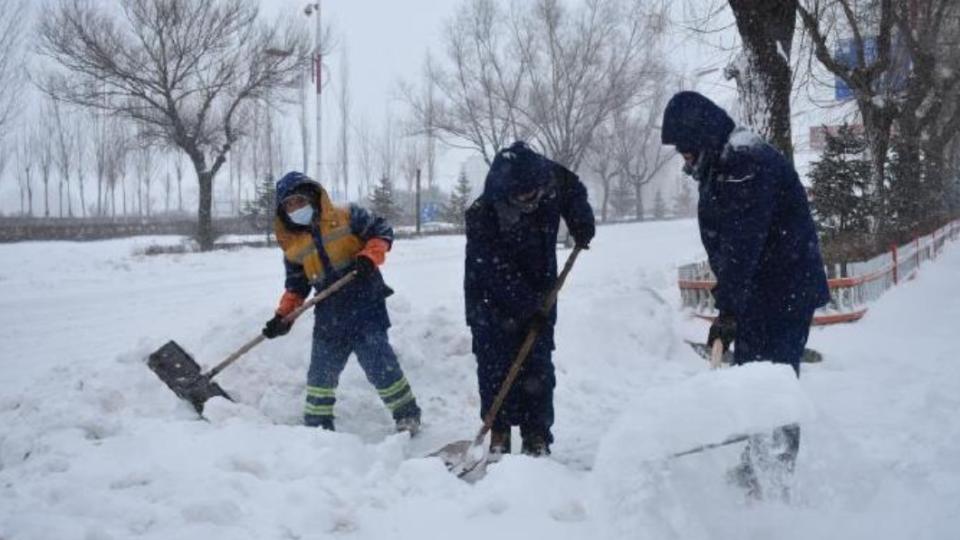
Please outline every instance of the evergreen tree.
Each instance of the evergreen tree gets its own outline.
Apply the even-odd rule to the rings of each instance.
[[[465,225],[465,213],[470,203],[470,197],[472,193],[472,188],[466,175],[465,171],[461,170],[454,190],[451,194],[448,203],[445,207],[445,220],[456,225],[459,229],[463,229]]]
[[[827,147],[819,161],[813,163],[809,175],[812,182],[811,194],[815,220],[825,243],[854,241],[865,236],[869,231],[872,221],[873,201],[869,190],[871,171],[870,161],[865,155],[867,147],[866,140],[844,124],[835,135],[827,135]]]
[[[392,181],[388,176],[384,175],[380,180],[379,184],[374,190],[369,199],[373,212],[393,224],[399,215],[395,200],[394,190]]]
[[[653,213],[654,211],[654,220],[662,220],[666,219],[667,210],[665,202],[660,189],[657,189],[655,196]]]
[[[271,235],[273,231],[273,224],[276,213],[276,188],[275,183],[270,175],[266,175],[261,182],[255,189],[255,199],[252,201],[246,201],[241,215],[250,222],[253,228],[259,232],[265,233],[267,243],[271,244]]]

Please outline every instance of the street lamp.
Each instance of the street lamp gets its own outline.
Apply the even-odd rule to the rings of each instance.
[[[321,6],[319,1],[306,4],[304,11],[305,16],[310,17],[315,13],[316,26],[314,40],[314,53],[313,57],[316,89],[316,171],[313,176],[319,181],[322,169],[322,59],[321,38],[322,34],[321,17]]]

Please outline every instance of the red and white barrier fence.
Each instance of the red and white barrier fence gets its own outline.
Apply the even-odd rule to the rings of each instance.
[[[886,291],[899,283],[913,278],[922,263],[935,259],[944,248],[946,241],[960,239],[960,218],[926,235],[900,246],[891,246],[890,250],[868,261],[847,263],[845,277],[835,277],[828,280],[832,301],[815,313],[814,324],[822,325],[856,321],[863,317],[867,310],[868,304],[876,300]],[[681,266],[678,270],[679,277],[678,281],[683,307],[692,309],[696,316],[711,319],[717,315],[711,290],[715,284],[715,279],[706,261]],[[827,275],[842,275],[838,264],[836,268],[827,268]]]

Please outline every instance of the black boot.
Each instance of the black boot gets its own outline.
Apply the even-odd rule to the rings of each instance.
[[[491,432],[491,436],[489,450],[489,461],[497,461],[505,454],[511,454],[511,432],[509,426],[505,429],[493,429]]]
[[[522,436],[522,454],[535,457],[547,456],[550,455],[549,443],[546,437],[540,433],[533,433],[531,434],[526,434]]]
[[[415,436],[420,431],[421,425],[421,420],[419,412],[416,414],[396,419],[396,428],[397,432],[408,432],[411,436]]]
[[[327,431],[335,431],[335,427],[333,418],[322,418],[312,423],[306,424],[310,427],[318,427],[323,429]]]

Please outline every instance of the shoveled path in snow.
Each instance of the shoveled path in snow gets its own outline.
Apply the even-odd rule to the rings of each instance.
[[[924,267],[916,280],[889,293],[856,325],[814,330],[810,343],[828,356],[822,365],[805,367],[802,381],[820,414],[805,426],[795,504],[747,506],[722,480],[724,469],[736,460],[736,448],[663,464],[630,464],[630,448],[609,449],[618,416],[645,414],[628,408],[632,398],[701,373],[706,368],[681,339],[702,339],[706,326],[679,313],[675,265],[697,258],[700,249],[694,221],[604,227],[575,270],[560,300],[556,442],[554,460],[506,459],[474,487],[451,478],[436,460],[415,459],[445,442],[471,436],[479,425],[473,358],[462,305],[463,238],[451,237],[398,241],[384,273],[398,293],[387,302],[394,324],[390,335],[425,412],[426,430],[420,438],[393,435],[389,418],[355,362],[349,364],[338,393],[338,434],[299,427],[310,324],[299,323],[289,337],[264,344],[221,375],[239,404],[211,403],[209,423],[199,422],[142,364],[147,353],[173,337],[208,367],[257,332],[278,298],[283,275],[278,252],[264,249],[159,257],[132,256],[135,247],[171,239],[143,239],[88,243],[31,243],[0,246],[0,479],[0,538],[315,538],[333,535],[355,538],[499,537],[614,538],[629,534],[661,538],[810,538],[945,538],[960,525],[952,511],[960,506],[958,367],[954,331],[960,310],[960,250],[952,246],[935,265]],[[595,469],[599,449],[609,458]]]

